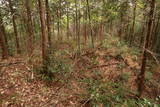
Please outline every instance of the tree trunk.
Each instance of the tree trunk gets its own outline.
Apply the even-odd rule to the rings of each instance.
[[[57,32],[58,40],[60,40],[60,14],[59,16],[60,13],[58,8],[57,11],[57,21],[58,19],[57,24]]]
[[[78,8],[77,4],[80,4],[76,1],[78,0],[75,0],[75,9],[76,7],[75,16],[75,20],[76,24],[75,22],[76,26],[75,28],[77,29],[75,29],[76,33],[76,37],[78,50],[78,54],[80,51],[80,39],[79,30],[79,26],[78,19],[79,21],[78,16]]]
[[[42,45],[42,54],[43,66],[45,67],[46,66],[46,62],[48,58],[48,54],[47,49],[48,48],[47,44],[48,46],[47,39],[46,29],[45,16],[44,4],[43,0],[38,0],[39,10],[40,17],[41,27],[41,31]]]
[[[87,22],[86,24],[87,18],[87,9],[84,10],[83,18],[83,22],[84,26],[83,25],[84,32],[83,36],[84,34],[84,37],[85,45],[87,42]]]
[[[130,36],[131,34],[130,39],[130,47],[132,44],[133,41],[134,43],[135,30],[135,24],[136,20],[135,22],[136,16],[136,11],[137,5],[136,0],[134,0],[134,4],[133,13],[133,21],[131,30],[130,34],[131,32]]]
[[[48,39],[49,47],[51,47],[51,23],[50,25],[51,21],[50,9],[48,0],[46,0],[45,4],[46,6],[46,15],[47,23],[47,27],[48,33],[47,31],[48,35]]]
[[[149,19],[147,27],[148,25],[148,29],[145,42],[143,53],[142,57],[142,61],[141,72],[138,76],[138,88],[139,96],[140,98],[142,94],[144,89],[145,75],[146,68],[147,54],[147,50],[145,49],[148,49],[149,45],[149,39],[151,34],[152,26],[152,20],[153,22],[152,18],[153,19],[155,4],[155,0],[152,0],[150,5],[151,9],[150,8]]]
[[[26,20],[27,24],[27,28],[28,38],[27,43],[28,41],[28,55],[30,56],[33,52],[33,32],[32,19],[30,6],[31,0],[25,0],[25,5],[27,13],[27,22]]]
[[[69,28],[70,24],[69,13],[69,2],[67,2],[67,32],[66,30],[67,37],[68,41],[69,39],[70,33]]]
[[[94,47],[94,41],[92,29],[91,16],[90,7],[89,0],[86,0],[87,6],[88,13],[87,11],[88,15],[89,24],[90,28],[89,26],[90,30],[90,33],[92,45],[93,49]]]
[[[17,53],[20,54],[21,52],[20,48],[18,35],[16,22],[15,19],[16,19],[15,14],[13,7],[12,2],[11,0],[8,0],[10,9],[12,16],[12,20],[14,31],[16,43]]]
[[[3,19],[2,18],[1,11],[0,13],[0,45],[2,52],[2,59],[4,59],[8,58],[8,51],[7,46],[7,42],[5,38],[6,38],[6,35],[3,23]]]

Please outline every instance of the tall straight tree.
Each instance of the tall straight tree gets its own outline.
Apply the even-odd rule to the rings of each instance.
[[[87,7],[88,13],[88,17],[90,29],[90,33],[92,45],[93,49],[94,47],[94,41],[92,29],[91,16],[90,5],[89,0],[86,0]]]
[[[47,31],[48,35],[48,39],[49,47],[51,47],[51,23],[50,25],[51,21],[51,17],[50,12],[49,1],[47,0],[45,1],[46,9],[46,13],[47,25],[47,29],[48,33]]]
[[[8,56],[8,52],[6,39],[6,35],[3,23],[3,21],[2,16],[0,11],[0,45],[2,52],[2,59],[6,59]]]
[[[45,18],[44,1],[42,0],[38,0],[39,11],[41,26],[41,31],[42,45],[42,55],[43,65],[45,69],[47,58],[48,60],[48,51],[47,53],[48,49],[48,45],[47,38],[46,27]]]
[[[75,28],[76,34],[75,32],[76,36],[77,43],[78,49],[78,54],[80,51],[80,38],[79,29],[78,16],[78,8],[79,2],[76,1],[78,0],[75,0],[75,9],[76,7],[75,16],[75,20],[76,24],[75,22],[76,26]]]
[[[66,2],[67,4],[67,10],[66,8],[67,12],[67,30],[66,28],[67,39],[69,40],[70,33],[69,28],[70,24],[69,11],[69,6],[70,2]]]
[[[147,50],[149,46],[149,39],[151,34],[153,19],[154,15],[155,1],[156,0],[151,0],[150,5],[149,20],[147,25],[148,29],[147,33],[144,47],[143,51],[142,60],[141,72],[138,76],[138,86],[139,96],[140,98],[142,94],[144,89],[144,81],[145,77],[144,79],[145,75],[146,68],[147,56]]]
[[[28,55],[30,56],[32,54],[33,50],[33,31],[32,20],[31,11],[30,6],[31,8],[30,4],[31,6],[31,0],[25,0],[25,5],[27,13],[27,22],[26,20],[27,24],[27,28],[28,38]]]
[[[11,0],[8,0],[11,13],[12,16],[12,20],[14,31],[16,43],[17,53],[20,54],[21,52],[19,42],[18,34],[16,22],[15,11],[14,13],[13,5]]]
[[[134,2],[133,15],[133,21],[131,30],[130,34],[131,32],[130,37],[130,47],[131,45],[134,40],[135,28],[135,24],[136,20],[135,22],[136,16],[136,12],[137,4],[136,0],[132,1]]]

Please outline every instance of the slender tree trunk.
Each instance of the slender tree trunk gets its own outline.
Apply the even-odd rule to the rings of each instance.
[[[105,12],[105,7],[106,1],[104,0],[102,0],[103,4],[102,18],[102,19],[100,23],[100,41],[103,41],[104,36],[105,24],[104,25],[105,21],[104,23],[105,16],[103,15],[107,12]]]
[[[155,52],[158,53],[159,53],[159,51],[160,47],[159,49],[160,45],[159,46],[160,42],[160,37],[159,32],[160,32],[158,28],[160,27],[160,16],[159,14],[157,21],[157,23],[154,35],[155,35],[154,38],[153,43],[154,41],[153,47]]]
[[[1,13],[0,14],[0,45],[2,52],[2,59],[4,59],[8,58],[8,54],[7,43],[5,29],[4,28],[3,21]]]
[[[140,28],[142,28],[141,32],[142,30],[141,35],[140,42],[140,46],[139,47],[145,46],[142,44],[144,44],[144,40],[146,33],[145,33],[147,29],[147,21],[148,19],[145,14],[146,14],[144,11],[143,16],[143,18],[144,22],[142,23],[142,27]],[[144,7],[144,10],[146,10],[147,6],[147,2]]]
[[[142,94],[144,89],[145,75],[146,68],[147,54],[147,50],[145,49],[148,49],[149,45],[149,39],[151,34],[152,20],[153,22],[152,18],[153,19],[155,4],[155,0],[151,0],[151,5],[150,3],[151,10],[150,8],[149,19],[147,27],[148,25],[148,29],[145,42],[143,53],[142,57],[142,61],[141,72],[138,76],[138,88],[139,96],[140,98]]]
[[[78,32],[79,40],[79,44],[80,46],[81,38],[81,36],[80,38],[81,34],[81,15],[80,11],[82,10],[80,10],[81,4],[81,0],[78,0],[78,9],[79,7],[78,12]]]
[[[64,39],[62,37],[62,9],[61,11],[62,7],[62,0],[59,0],[59,40],[60,40]]]
[[[46,6],[46,13],[47,25],[47,29],[48,33],[47,31],[48,35],[48,39],[49,47],[51,47],[51,23],[50,25],[51,21],[50,9],[48,0],[46,0],[45,4]]]
[[[14,31],[16,43],[17,53],[20,54],[21,52],[20,48],[18,35],[16,22],[15,19],[16,19],[15,14],[13,7],[12,2],[11,0],[8,0],[10,9],[12,16],[12,20]]]
[[[58,40],[60,40],[60,14],[59,16],[60,13],[58,8],[57,11],[57,20],[58,18],[57,25],[57,32]]]
[[[89,27],[90,25],[89,29],[90,27],[90,33],[92,45],[93,49],[94,47],[94,41],[92,29],[91,16],[90,7],[89,0],[86,0],[88,13]]]
[[[52,34],[54,38],[52,39],[55,39],[55,15],[53,15],[52,18],[52,24],[53,22],[52,27]]]
[[[122,35],[123,25],[123,13],[121,11],[120,16],[120,24],[119,35],[120,41],[122,39]]]
[[[76,31],[75,29],[76,33],[76,37],[78,50],[78,54],[80,51],[80,41],[79,28],[78,19],[79,21],[78,16],[78,8],[77,4],[80,4],[76,1],[78,0],[75,0],[75,9],[76,7],[75,15],[76,27]]]
[[[84,37],[84,41],[86,45],[87,41],[87,21],[86,23],[87,19],[87,9],[88,8],[84,9],[83,19],[83,23],[84,25],[83,27],[84,31],[84,35],[83,33]]]
[[[128,15],[127,18],[127,23],[125,31],[125,38],[124,38],[126,42],[128,41],[129,29],[129,23],[130,21]]]
[[[144,33],[146,28],[146,26],[145,28],[146,23],[142,23],[142,29],[140,41],[140,46],[139,47],[143,46],[144,38],[145,33]],[[144,21],[146,19],[144,15]]]
[[[134,4],[133,13],[133,21],[131,30],[130,34],[131,32],[130,36],[131,34],[130,39],[130,47],[132,44],[133,41],[134,43],[135,30],[135,23],[136,15],[136,11],[137,5],[136,0],[134,0]]]
[[[70,24],[69,13],[69,2],[67,2],[67,32],[66,30],[67,34],[66,32],[67,36],[68,41],[69,39],[70,33],[69,28]]]
[[[38,0],[39,10],[40,17],[41,27],[41,31],[42,45],[42,56],[44,69],[46,67],[46,63],[48,59],[48,51],[47,53],[48,49],[48,44],[46,30],[45,15],[44,1],[42,0]]]
[[[153,40],[154,39],[156,26],[156,24],[157,26],[156,21],[155,17],[156,19],[156,13],[154,12],[153,18],[152,21],[153,19],[152,23],[152,27],[151,34],[153,35],[150,35],[150,39],[148,40],[150,40],[149,43],[150,41],[149,46],[151,49],[154,43]],[[156,3],[155,6],[154,11],[156,11]]]
[[[31,56],[33,52],[33,28],[32,24],[33,26],[32,22],[31,9],[30,8],[31,0],[25,0],[25,5],[27,13],[27,22],[26,20],[27,24],[27,28],[28,38],[27,43],[28,41],[28,55]]]
[[[70,34],[69,31],[69,24],[70,26],[69,21],[70,21],[69,18],[69,2],[67,2],[67,31],[66,32],[68,41],[69,39]]]

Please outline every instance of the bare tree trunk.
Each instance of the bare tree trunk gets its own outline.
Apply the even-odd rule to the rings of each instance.
[[[152,46],[154,49],[155,50],[157,42],[158,42],[158,38],[157,40],[158,36],[159,29],[158,31],[160,20],[160,16],[158,16],[157,22],[154,33],[153,32],[154,37],[153,40],[153,44],[152,45],[154,46]]]
[[[46,0],[45,4],[46,6],[46,13],[47,25],[48,35],[48,39],[49,47],[51,47],[51,23],[50,25],[51,21],[50,9],[48,0]]]
[[[150,41],[149,46],[151,49],[154,43],[153,40],[155,35],[156,23],[156,19],[155,21],[156,15],[156,13],[154,12],[153,18],[152,21],[153,19],[152,23],[152,27],[151,34],[152,34],[154,35],[150,35],[150,38],[149,41],[150,39],[149,43]],[[154,11],[157,11],[156,10],[156,3],[155,6]]]
[[[88,17],[90,29],[90,33],[92,45],[93,49],[94,47],[94,41],[92,29],[91,16],[90,7],[89,0],[86,0],[88,12]]]
[[[2,52],[2,59],[4,59],[8,58],[8,51],[7,46],[6,35],[3,23],[3,20],[0,12],[0,45]]]
[[[84,35],[83,33],[84,37],[84,41],[86,45],[87,41],[87,22],[86,24],[87,18],[87,9],[88,8],[84,9],[83,20],[83,25],[84,23],[83,28],[84,29],[83,31]]]
[[[152,20],[153,22],[152,18],[153,19],[155,4],[155,0],[151,0],[151,5],[150,3],[151,10],[150,8],[149,19],[147,27],[148,25],[148,29],[145,42],[143,53],[142,60],[141,73],[139,74],[137,80],[138,78],[138,87],[139,97],[141,97],[144,89],[144,85],[145,79],[144,81],[145,77],[146,66],[147,56],[147,50],[145,49],[148,49],[149,45],[149,39],[151,34],[152,26]]]
[[[28,38],[27,43],[28,41],[28,55],[30,56],[33,52],[33,32],[32,19],[30,6],[31,0],[25,0],[25,5],[27,13],[27,22],[26,20],[27,24],[27,28]]]
[[[8,0],[10,9],[12,16],[12,20],[14,31],[16,42],[17,53],[20,54],[21,52],[20,48],[18,35],[16,22],[15,19],[16,19],[15,14],[13,7],[12,2],[11,0]]]
[[[120,13],[120,24],[119,35],[120,41],[122,39],[122,35],[123,23],[123,13]]]
[[[75,9],[76,7],[75,16],[75,20],[76,24],[75,22],[76,26],[76,31],[75,29],[76,33],[76,37],[78,50],[78,54],[80,51],[80,41],[79,28],[78,19],[79,21],[78,16],[78,8],[77,4],[80,4],[76,1],[78,0],[75,0]]]
[[[67,2],[67,32],[66,30],[67,34],[66,32],[67,36],[68,41],[69,39],[70,33],[69,28],[70,24],[69,13],[69,2]]]
[[[99,33],[100,35],[100,41],[102,42],[104,38],[104,34],[105,26],[104,21],[105,17],[103,16],[105,13],[105,4],[106,4],[105,0],[102,0],[103,4],[102,18],[104,20],[101,20],[100,25],[100,29],[99,27],[100,31]]]
[[[60,14],[59,16],[60,13],[58,8],[57,11],[57,21],[58,19],[57,24],[57,32],[58,40],[60,40]]]
[[[61,11],[62,7],[62,0],[59,0],[59,10],[58,8],[59,12],[59,40],[60,40],[64,39],[62,37],[62,9]]]
[[[144,40],[146,33],[147,28],[146,25],[147,27],[147,22],[148,18],[146,17],[146,13],[144,11],[143,16],[144,23],[143,21],[142,26],[141,28],[142,28],[141,32],[140,45],[139,47],[144,46],[143,43],[144,45]],[[144,10],[146,10],[147,6],[147,2],[144,7]]]
[[[142,24],[142,29],[140,41],[140,46],[139,47],[143,46],[144,38],[145,32],[144,34],[146,27],[145,28],[146,23],[145,23]],[[144,21],[146,19],[144,15]]]
[[[127,16],[127,18],[126,22],[127,20],[126,25],[127,23],[125,31],[125,36],[124,40],[127,42],[128,41],[129,31],[129,24],[130,26],[129,22],[130,24],[129,16]]]
[[[45,16],[44,4],[43,0],[38,0],[39,10],[40,18],[41,26],[41,30],[42,44],[42,56],[44,68],[46,66],[46,62],[48,58],[48,52],[47,51],[48,47],[47,44],[48,46],[47,39],[46,29]]]
[[[134,43],[135,30],[135,23],[136,15],[136,11],[137,5],[136,0],[134,0],[134,4],[133,13],[133,21],[131,30],[130,34],[131,32],[130,36],[131,34],[130,39],[130,47],[132,44],[133,41]]]

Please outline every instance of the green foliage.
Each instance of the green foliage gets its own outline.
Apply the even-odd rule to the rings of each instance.
[[[124,72],[126,73],[122,73],[120,76],[120,78],[121,82],[126,83],[128,80],[130,76],[130,72]]]
[[[122,69],[127,65],[125,63],[121,63],[117,65],[117,68]]]
[[[145,80],[148,81],[152,78],[152,73],[150,72],[146,72],[145,76]]]
[[[124,88],[123,84],[119,83],[111,82],[104,82],[92,79],[84,79],[86,80],[81,81],[86,83],[88,87],[87,88],[87,95],[85,96],[89,96],[86,98],[90,99],[91,103],[93,107],[100,103],[104,105],[105,107],[109,106],[109,107],[117,104],[118,105],[124,101],[124,99],[128,92],[126,88]]]
[[[118,37],[112,36],[108,34],[108,36],[107,34],[103,42],[102,47],[112,51],[114,57],[115,56],[120,55],[125,57],[126,56],[130,56],[128,55],[133,56],[138,56],[139,54],[140,53],[138,48],[132,47],[128,47],[127,43],[123,42],[125,41],[120,41]]]
[[[42,67],[36,68],[32,71],[35,72],[36,72],[43,75],[40,75],[42,79],[49,81],[53,80],[56,74],[57,76],[58,74],[62,76],[66,76],[71,70],[71,66],[67,63],[69,62],[65,60],[60,57],[56,57],[51,55],[50,56],[47,61],[45,65],[46,65],[44,69],[43,65]],[[45,72],[44,70],[45,69]]]
[[[126,99],[124,103],[122,104],[128,107],[159,107],[160,105],[159,104],[155,104],[151,101],[144,98],[145,99],[136,99],[138,100],[134,99]]]
[[[92,107],[98,107],[99,104],[103,105],[103,107],[120,107],[124,106],[129,107],[159,107],[160,105],[156,104],[155,104],[151,101],[147,99],[139,99],[132,97],[130,97],[130,90],[127,88],[125,88],[124,84],[120,82],[103,82],[98,80],[90,79],[83,79],[85,80],[81,80],[81,82],[85,83],[87,87],[87,94],[86,94],[82,97],[85,97],[83,98],[89,100]],[[123,78],[123,80],[128,80],[128,75],[130,74],[125,73],[121,75],[121,78]]]
[[[63,60],[59,57],[50,56],[49,59],[49,63],[47,64],[48,68],[48,72],[55,73],[63,72],[67,72],[70,71],[69,65],[68,65],[66,61]]]

